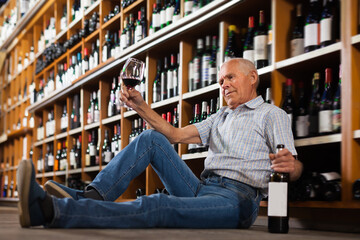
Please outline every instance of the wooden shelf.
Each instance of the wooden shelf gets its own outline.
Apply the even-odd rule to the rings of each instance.
[[[317,145],[322,144],[336,143],[340,143],[342,137],[340,133],[339,134],[335,134],[323,136],[313,137],[309,138],[299,139],[295,140],[295,147],[300,147]]]
[[[106,124],[110,124],[118,121],[118,123],[121,119],[121,114],[118,114],[118,115],[108,118],[102,120],[102,124],[104,125]]]
[[[84,172],[93,172],[100,171],[100,166],[94,166],[92,167],[86,167],[84,168]]]
[[[57,134],[55,135],[55,139],[58,140],[64,138],[68,137],[67,136],[67,132],[62,132],[64,133]]]
[[[119,21],[117,24],[119,24],[120,26],[120,23],[119,18],[120,20],[121,14],[121,12],[120,12],[105,23],[103,24],[101,28],[104,30],[108,28],[113,24],[115,24],[117,23],[114,22]]]
[[[96,1],[88,8],[84,11],[84,16],[86,16],[90,13],[100,5],[101,0],[98,0]]]
[[[43,140],[44,143],[49,143],[54,141],[56,139],[54,138],[56,137],[52,136],[50,137],[49,137]]]
[[[82,172],[82,169],[70,169],[69,171],[68,169],[68,174],[78,174]]]
[[[214,85],[207,86],[207,87],[192,91],[193,92],[184,93],[183,96],[183,100],[188,99],[202,95],[206,94],[210,92],[217,91],[219,91],[220,87],[219,84],[212,84]]]
[[[85,42],[87,43],[88,42],[92,42],[92,41],[95,37],[99,38],[100,29],[98,29],[96,30],[90,34],[90,35],[85,38]]]
[[[82,127],[78,127],[80,128],[73,129],[69,131],[69,134],[70,136],[78,134],[82,132]]]
[[[190,160],[199,159],[206,158],[208,154],[207,150],[206,152],[196,153],[184,154],[181,156],[182,160],[186,161]]]
[[[124,118],[128,118],[139,114],[136,112],[137,111],[132,110],[124,112]]]
[[[86,130],[90,130],[94,128],[98,128],[100,126],[100,122],[96,122],[91,124],[85,125],[84,129]]]
[[[78,24],[80,24],[82,20],[83,14],[80,14],[82,15],[72,21],[68,26],[69,31],[71,29]]]
[[[352,45],[358,45],[360,42],[360,34],[357,35],[353,36],[352,35],[351,41]]]
[[[126,14],[131,11],[136,7],[144,2],[144,0],[138,0],[134,2],[125,8],[124,8],[123,12],[124,10],[124,14]]]
[[[156,103],[152,103],[151,106],[152,109],[156,109],[162,107],[172,104],[176,103],[180,101],[180,97],[178,96],[175,97],[161,101]]]

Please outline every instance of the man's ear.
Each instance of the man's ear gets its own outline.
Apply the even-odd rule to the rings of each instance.
[[[255,85],[257,82],[258,76],[256,72],[256,71],[252,70],[254,71],[251,71],[249,74],[250,80],[252,85]]]

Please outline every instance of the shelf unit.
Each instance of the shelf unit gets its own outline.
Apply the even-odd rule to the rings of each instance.
[[[50,71],[58,72],[57,63],[69,63],[72,53],[81,52],[98,38],[103,43],[105,30],[110,29],[123,30],[123,23],[126,16],[144,6],[146,10],[147,22],[150,27],[153,0],[139,0],[126,8],[105,24],[102,19],[112,5],[109,0],[98,0],[89,8],[81,13],[81,17],[72,21],[69,16],[67,29],[59,29],[58,20],[62,10],[61,6],[67,4],[68,13],[73,0],[43,1],[42,5],[33,12],[31,18],[9,43],[0,47],[7,50],[7,57],[0,78],[1,93],[0,152],[3,159],[0,175],[7,176],[15,182],[16,166],[21,157],[13,149],[23,149],[22,142],[28,139],[24,158],[29,158],[30,147],[34,149],[34,164],[42,149],[44,157],[47,144],[53,144],[55,157],[57,142],[66,141],[70,144],[67,149],[68,157],[73,139],[82,136],[82,164],[86,152],[88,137],[92,130],[100,129],[102,145],[105,130],[111,130],[115,124],[121,124],[121,148],[126,147],[131,129],[131,120],[139,117],[136,112],[122,107],[120,115],[108,118],[106,112],[112,77],[119,75],[119,71],[128,57],[136,57],[147,63],[146,82],[146,101],[159,115],[179,105],[179,127],[187,126],[192,116],[192,105],[216,97],[222,97],[219,85],[215,84],[192,92],[188,92],[188,62],[192,59],[195,49],[196,39],[208,35],[217,35],[222,60],[227,40],[227,28],[231,23],[243,28],[247,26],[247,16],[258,15],[260,1],[224,0],[215,0],[187,17],[181,9],[181,19],[123,50],[120,55],[103,62],[75,80],[68,86],[54,91],[40,101],[30,104],[30,97],[14,99],[18,94],[18,89],[22,94],[25,83],[29,86],[33,78],[37,89],[40,79],[46,79]],[[324,70],[326,66],[337,67],[341,62],[343,71],[342,94],[342,133],[294,140],[301,160],[304,160],[304,165],[319,168],[323,165],[329,165],[329,169],[340,171],[342,178],[342,192],[341,201],[331,202],[299,202],[291,203],[291,207],[308,209],[317,208],[344,209],[342,208],[360,209],[360,202],[352,199],[351,190],[352,183],[360,176],[360,162],[357,157],[360,153],[360,97],[353,92],[360,87],[360,76],[356,68],[360,62],[360,37],[357,31],[358,0],[341,1],[341,41],[326,47],[294,57],[289,58],[289,30],[291,26],[291,14],[297,2],[307,3],[307,1],[267,0],[260,3],[265,12],[267,21],[273,26],[272,65],[258,70],[260,81],[260,92],[271,85],[274,104],[279,106],[282,98],[282,87],[287,78],[293,78],[296,83],[303,78],[309,86],[313,72]],[[99,12],[100,27],[36,75],[35,65],[44,52],[39,51],[36,44],[41,31],[45,29],[44,21],[53,15],[57,19],[55,43],[68,39],[73,32],[83,27],[84,22],[94,11]],[[152,86],[156,73],[156,60],[169,55],[169,53],[179,53],[180,57],[179,75],[180,95],[157,103],[152,103]],[[55,110],[55,122],[59,125],[62,104],[66,104],[69,114],[74,93],[80,95],[82,122],[80,128],[70,129],[63,133],[57,128],[54,136],[36,141],[36,131],[40,118],[46,123],[48,111]],[[163,187],[153,168],[149,167],[130,184],[129,188],[117,201],[135,200],[135,189],[140,188],[146,189],[146,194],[152,194],[156,188]],[[63,183],[69,175],[77,175],[84,181],[91,181],[105,166],[100,165],[73,170],[37,173],[36,178],[42,185],[50,178]],[[101,88],[100,122],[86,124],[86,113],[88,105],[89,93]],[[200,175],[207,153],[188,154],[186,144],[180,144],[178,153],[197,175]],[[26,110],[35,117],[35,127],[32,133],[26,129],[12,130],[14,121]],[[36,58],[19,72],[16,69],[16,59],[28,52],[33,40],[35,47]],[[225,105],[225,101],[221,98],[221,106]],[[266,207],[266,202],[262,202],[261,206]]]

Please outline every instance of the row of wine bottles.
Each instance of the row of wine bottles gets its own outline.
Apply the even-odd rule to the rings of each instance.
[[[190,124],[193,124],[198,123],[206,119],[217,112],[219,110],[220,106],[220,99],[218,98],[214,98],[210,100],[210,104],[206,101],[202,101],[201,107],[200,109],[200,104],[195,104],[193,108],[193,117],[190,121]],[[208,150],[208,146],[206,146],[201,143],[199,144],[188,144],[188,153],[190,153],[203,152]]]
[[[314,73],[314,76],[312,80],[312,91],[310,99],[306,97],[306,92],[304,86],[304,82],[300,81],[298,85],[299,99],[296,105],[293,95],[293,83],[292,79],[287,79],[285,90],[281,106],[286,112],[290,118],[294,135],[298,138],[328,134],[340,132],[341,128],[341,66],[339,69],[339,75],[338,82],[333,80],[333,70],[330,68],[326,68],[323,88],[321,88],[320,76],[319,72]]]

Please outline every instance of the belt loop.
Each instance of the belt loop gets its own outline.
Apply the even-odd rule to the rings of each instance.
[[[220,181],[220,185],[225,188],[225,185],[224,181],[223,176],[219,176]]]

